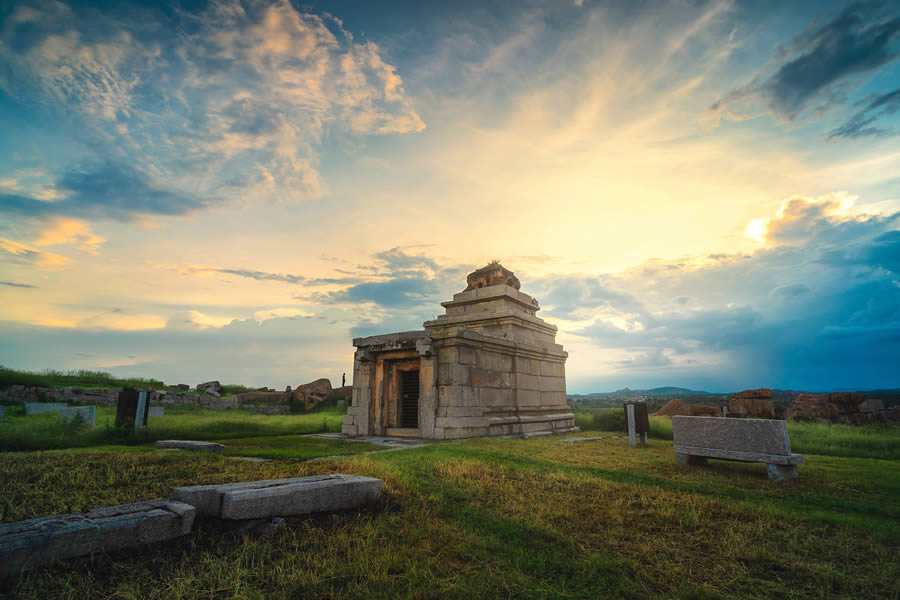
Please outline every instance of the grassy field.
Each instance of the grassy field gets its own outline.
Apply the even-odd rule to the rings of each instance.
[[[864,427],[838,424],[834,425],[812,422],[786,421],[792,452],[838,456],[900,460],[900,424],[894,423],[869,425]],[[616,431],[623,432],[625,428],[623,408],[602,410],[598,416],[588,412],[575,412],[576,422],[584,431]],[[664,417],[650,417],[650,438],[662,440],[672,440],[671,419]]]
[[[151,417],[146,428],[136,432],[125,432],[114,427],[115,407],[98,407],[95,428],[79,427],[60,422],[56,413],[43,413],[25,417],[23,406],[7,406],[4,424],[0,426],[0,451],[60,449],[115,444],[135,445],[165,439],[219,440],[257,436],[275,436],[340,431],[343,415],[346,410],[331,406],[308,414],[268,416],[237,409],[227,410],[202,409],[186,406],[168,406],[163,417]]]
[[[767,481],[763,465],[712,461],[707,469],[675,465],[670,441],[652,438],[648,448],[632,448],[617,438],[568,445],[553,437],[528,440],[478,439],[314,462],[287,457],[260,465],[202,453],[84,449],[0,454],[2,521],[9,521],[167,496],[175,486],[342,472],[374,476],[385,480],[384,494],[371,508],[332,515],[290,519],[284,532],[272,539],[225,538],[200,523],[195,534],[180,540],[138,550],[74,560],[0,581],[0,595],[13,598],[398,598],[900,598],[900,484],[896,460],[809,453],[796,482]],[[232,442],[274,452],[298,443],[280,436]]]

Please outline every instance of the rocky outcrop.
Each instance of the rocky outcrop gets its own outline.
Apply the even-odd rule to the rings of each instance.
[[[331,397],[333,391],[330,380],[322,378],[300,386],[292,391],[292,402],[296,405],[303,406],[304,410],[308,412],[321,404],[326,400]]]
[[[219,381],[211,381],[199,384],[198,384],[196,388],[198,392],[205,393],[215,396],[221,396],[222,390],[221,385]]]
[[[650,416],[721,416],[721,409],[714,406],[703,404],[686,404],[681,398],[674,398],[660,409]]]
[[[267,392],[255,391],[236,395],[235,397],[240,405],[251,404],[289,404],[291,399],[291,394],[284,392]]]
[[[728,412],[729,416],[741,416],[771,419],[776,418],[776,414],[773,399],[773,390],[766,388],[751,390],[745,390],[732,395],[728,403]]]

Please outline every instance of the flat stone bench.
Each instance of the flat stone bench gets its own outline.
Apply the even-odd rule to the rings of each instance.
[[[187,534],[191,531],[196,513],[194,506],[174,500],[166,499],[140,502],[132,504],[101,508],[86,512],[45,517],[0,525],[0,575],[10,575],[22,570],[57,561],[86,555],[100,551],[110,551],[173,539]]]
[[[155,447],[162,449],[180,449],[221,453],[225,450],[225,445],[211,442],[184,440],[160,440],[155,443]]]
[[[299,515],[317,512],[343,510],[360,507],[378,498],[382,489],[382,480],[373,478],[342,474],[327,475],[215,485],[202,485],[174,488],[173,495],[177,500],[193,505],[202,515],[232,520],[256,519]]]
[[[765,419],[740,419],[717,417],[672,416],[672,425],[674,450],[678,464],[705,464],[707,458],[766,463],[769,479],[796,479],[798,475],[798,465],[804,462],[803,455],[791,452],[785,421]]]

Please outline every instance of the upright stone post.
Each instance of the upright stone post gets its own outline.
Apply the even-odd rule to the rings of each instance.
[[[134,422],[134,429],[139,430],[143,428],[145,424],[145,412],[148,412],[147,393],[146,391],[140,391],[138,394],[138,399]]]
[[[636,446],[636,433],[635,422],[634,405],[630,403],[626,405],[627,424],[628,430],[629,444],[632,446]]]
[[[728,416],[728,409],[727,405],[722,405],[723,418]]]

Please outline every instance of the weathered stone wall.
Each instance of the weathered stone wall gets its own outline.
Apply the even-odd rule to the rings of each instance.
[[[115,406],[118,400],[119,389],[84,389],[71,387],[61,388],[35,387],[26,387],[13,385],[5,388],[0,388],[0,401],[19,402],[58,402]],[[222,398],[186,392],[179,392],[160,390],[152,390],[149,395],[150,405],[187,405],[215,409],[238,408],[238,400],[234,397],[228,397]]]

